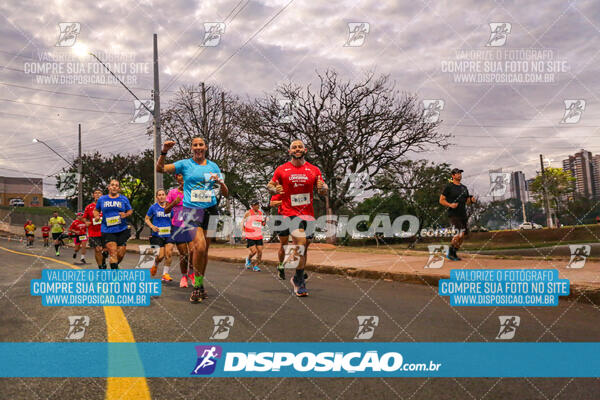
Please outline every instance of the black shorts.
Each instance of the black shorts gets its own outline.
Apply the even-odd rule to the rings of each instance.
[[[464,232],[466,235],[468,232],[468,224],[467,226],[468,219],[467,217],[455,216],[449,216],[449,219],[451,224],[459,233]]]
[[[169,241],[169,237],[151,236],[149,240],[151,245],[159,246],[160,247],[164,247]]]
[[[32,233],[26,233],[26,237],[34,237],[34,234]]]
[[[217,205],[215,205],[208,208],[204,209],[204,217],[200,226],[204,231],[206,231],[209,225],[209,221],[211,216],[217,216],[219,215],[219,211]]]
[[[90,247],[103,247],[103,243],[102,238],[101,236],[91,237],[91,235],[88,239],[89,248]]]
[[[128,239],[129,239],[130,235],[130,231],[129,229],[125,229],[125,230],[115,233],[102,233],[102,240],[104,244],[107,244],[111,242],[115,242],[116,243],[118,247],[125,246]]]
[[[61,232],[53,232],[52,235],[52,239],[54,240],[58,240],[62,239],[62,237],[63,233]]]
[[[292,228],[292,233],[296,229],[301,229],[307,232],[307,228],[310,228],[310,234],[306,234],[306,239],[313,239],[314,235],[316,221],[313,220],[311,221],[304,220],[297,216],[291,216],[285,218],[286,229],[280,230],[277,231],[279,237],[286,236],[290,236],[290,228]]]
[[[254,246],[263,246],[263,239],[247,239],[247,248]]]

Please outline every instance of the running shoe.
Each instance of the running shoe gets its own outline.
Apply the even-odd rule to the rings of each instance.
[[[255,272],[260,272],[261,270],[261,269],[258,265],[254,265],[256,266],[253,266],[252,270]]]
[[[155,265],[153,265],[150,270],[151,276],[155,276],[157,272],[157,266]]]
[[[81,264],[87,264],[86,260],[83,258],[81,259],[80,260]]]
[[[299,292],[300,286],[296,283],[295,274],[290,280],[291,283],[293,287],[293,292],[298,296],[300,296],[298,290]]]
[[[202,299],[200,290],[199,286],[198,288],[194,287],[194,289],[192,292],[189,300],[193,303],[198,303],[202,301]]]
[[[173,280],[171,276],[167,273],[162,275],[162,281],[164,282],[168,282]]]
[[[58,251],[56,251],[56,256],[60,256],[60,252]]]
[[[279,277],[281,280],[285,280],[286,278],[285,274],[285,270],[282,264],[280,264],[277,266],[278,274],[279,272]]]
[[[459,261],[463,259],[462,258],[458,256],[456,252],[454,254],[455,261]]]
[[[204,286],[200,286],[200,293],[201,299],[206,299],[208,296],[204,288]]]
[[[299,288],[296,294],[299,297],[304,297],[308,296],[308,292],[304,283],[305,282],[301,283]]]
[[[181,280],[180,281],[180,288],[187,288],[188,286],[188,281],[187,276],[182,276]]]
[[[247,259],[246,257],[245,264],[246,269],[250,269],[252,266],[251,262],[248,257]]]
[[[192,282],[192,284],[195,280],[194,274],[192,273],[187,275],[188,281]]]

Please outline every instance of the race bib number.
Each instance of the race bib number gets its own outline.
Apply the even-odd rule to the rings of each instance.
[[[257,228],[261,228],[262,226],[262,222],[257,220],[254,220],[252,223],[252,227]]]
[[[211,202],[212,200],[212,191],[210,190],[204,190],[196,189],[191,191],[191,201],[194,202]]]
[[[308,193],[300,193],[302,194],[297,194],[291,195],[291,206],[293,207],[306,205],[310,204],[310,194]]]
[[[80,235],[78,238],[79,241],[85,241],[87,240],[87,236],[85,235]]]
[[[92,224],[95,225],[101,225],[101,221],[102,222],[101,218],[97,220],[92,220]]]
[[[108,226],[112,226],[120,224],[121,220],[119,215],[115,216],[106,218],[106,225]]]
[[[171,227],[169,226],[167,227],[159,227],[159,232],[158,230],[159,235],[170,235],[171,231]]]

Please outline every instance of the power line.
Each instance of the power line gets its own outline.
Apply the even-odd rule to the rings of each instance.
[[[113,111],[98,110],[88,109],[69,107],[54,105],[45,104],[30,102],[20,101],[8,99],[0,98],[0,101],[5,101],[20,104],[24,104],[38,106],[42,106],[46,107],[64,109],[77,111],[92,112],[108,114],[112,114],[131,115],[130,113],[126,113]]]
[[[202,47],[198,49],[192,58],[185,66],[180,73],[175,76],[165,85],[165,89],[161,89],[161,92],[165,91],[180,78],[183,74],[196,60],[203,52],[207,47]],[[245,4],[241,7],[231,19],[228,23],[231,23],[240,12],[246,7],[250,0],[247,0]],[[236,5],[229,13],[225,18],[225,22],[227,20],[244,0],[240,0]]]
[[[79,97],[96,99],[103,100],[107,100],[131,103],[131,100],[111,98],[97,96],[85,95],[78,94],[58,91],[54,91],[45,89],[36,88],[20,85],[12,84],[4,82],[0,82],[0,85],[4,85],[24,89],[38,91],[50,93],[55,94],[73,96]]]
[[[277,17],[295,0],[291,0],[283,7],[268,21],[257,31],[240,47],[225,60],[204,80],[208,80],[236,55],[251,41],[259,34]]]

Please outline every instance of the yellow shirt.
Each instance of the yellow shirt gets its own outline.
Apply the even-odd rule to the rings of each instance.
[[[49,223],[51,230],[52,233],[60,233],[64,231],[63,225],[65,224],[65,220],[61,217],[60,216],[55,218],[54,217],[50,218]]]
[[[35,231],[36,227],[34,224],[28,224],[30,225],[26,225],[25,228],[28,233],[33,233]]]

